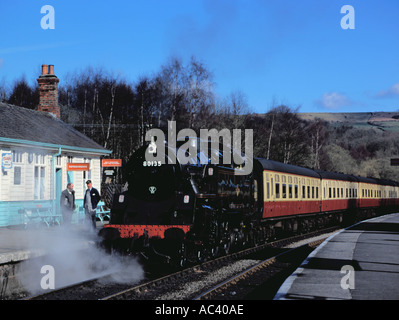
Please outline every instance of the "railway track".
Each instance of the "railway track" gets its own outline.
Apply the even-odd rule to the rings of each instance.
[[[197,296],[193,300],[224,300],[261,299],[265,300],[273,299],[275,293],[286,277],[294,271],[297,265],[301,263],[317,246],[323,242],[326,238],[321,239],[295,248],[289,249],[258,263],[244,271],[216,285]]]
[[[335,232],[338,228],[331,228],[305,235],[297,236],[272,242],[237,252],[187,268],[181,271],[154,278],[151,274],[146,279],[135,285],[113,283],[110,275],[86,281],[38,295],[24,298],[27,300],[139,300],[164,300],[219,299],[242,299],[245,292],[237,287],[241,279],[253,277],[263,271],[271,275],[288,269],[293,263],[284,261],[288,251],[297,256],[298,249],[289,248],[294,242],[301,246],[301,241],[311,238],[320,237],[312,245],[306,244],[307,249],[302,252],[305,256],[297,263],[301,263],[311,249],[326,238],[323,234]],[[253,288],[261,286],[261,283],[253,284]]]

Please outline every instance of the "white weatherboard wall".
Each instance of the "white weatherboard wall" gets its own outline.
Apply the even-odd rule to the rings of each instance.
[[[20,147],[0,145],[0,156],[4,153],[14,152],[16,158],[13,162],[12,168],[5,170],[1,167],[0,176],[0,227],[19,224],[23,222],[22,216],[19,212],[22,208],[51,207],[53,203],[53,183],[54,179],[53,174],[52,158],[58,151],[49,149],[31,148],[23,146]],[[90,164],[90,172],[77,171],[70,173],[70,177],[72,177],[75,188],[76,204],[81,205],[83,201],[83,196],[86,189],[85,181],[89,178],[93,181],[93,186],[100,190],[101,182],[101,168],[100,155],[90,155],[75,153],[62,153],[55,163],[55,169],[62,169],[62,189],[65,189],[68,182],[67,162],[80,163],[85,162]],[[15,177],[16,171],[15,167],[20,168],[20,183],[16,184]]]

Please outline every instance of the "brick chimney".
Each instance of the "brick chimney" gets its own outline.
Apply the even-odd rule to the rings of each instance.
[[[42,73],[37,80],[39,85],[39,104],[37,108],[38,111],[47,112],[54,114],[58,118],[60,118],[60,109],[58,103],[58,86],[59,80],[54,74],[54,65],[42,65]]]

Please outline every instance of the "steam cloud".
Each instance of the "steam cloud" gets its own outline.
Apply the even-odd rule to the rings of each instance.
[[[42,293],[52,289],[42,290],[41,282],[45,274],[41,273],[42,267],[48,265],[53,267],[55,279],[55,289],[108,274],[113,273],[111,282],[129,283],[133,284],[141,280],[144,276],[144,272],[142,266],[135,260],[129,257],[123,257],[107,254],[100,248],[95,245],[95,242],[99,240],[96,234],[79,231],[79,226],[72,225],[70,228],[63,227],[40,230],[33,230],[26,233],[33,252],[39,248],[41,253],[46,253],[22,262],[17,276],[20,283],[29,293],[33,295]]]

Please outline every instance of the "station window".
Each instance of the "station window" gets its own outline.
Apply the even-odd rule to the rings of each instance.
[[[41,167],[35,166],[34,175],[34,198],[35,200],[40,199],[44,199],[45,187],[45,167]]]
[[[42,154],[36,154],[35,159],[35,164],[37,164],[41,165],[45,164],[45,156]]]
[[[14,169],[14,185],[21,185],[21,167],[17,166],[15,166]]]
[[[22,157],[23,153],[19,151],[12,151],[13,159],[13,163],[22,163]]]

